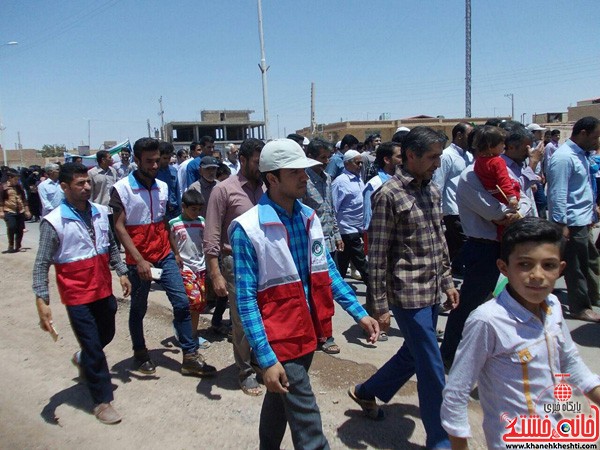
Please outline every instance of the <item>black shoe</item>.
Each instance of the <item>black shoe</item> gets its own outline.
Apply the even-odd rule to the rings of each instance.
[[[156,373],[156,367],[150,358],[148,352],[145,348],[144,350],[134,352],[134,363],[135,369],[141,373],[150,375]]]
[[[216,372],[216,368],[206,363],[202,355],[197,352],[184,355],[183,362],[181,368],[181,373],[184,375],[197,376],[202,377],[209,376],[213,376]]]

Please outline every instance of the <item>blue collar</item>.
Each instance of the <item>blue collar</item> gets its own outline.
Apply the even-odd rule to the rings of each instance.
[[[66,219],[80,221],[82,221],[81,215],[77,211],[74,207],[67,202],[64,198],[60,205],[61,216]],[[88,201],[88,204],[90,204],[92,217],[98,216],[100,213],[98,209],[96,208],[94,204]]]
[[[261,197],[257,205],[258,209],[258,217],[260,225],[281,225],[282,223],[280,218],[280,214],[287,215],[287,212],[280,206],[271,200],[266,192]],[[292,215],[301,214],[305,220],[311,220],[315,214],[313,210],[302,204],[299,200],[295,200]]]

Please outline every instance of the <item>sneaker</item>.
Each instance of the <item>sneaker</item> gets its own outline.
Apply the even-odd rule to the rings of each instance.
[[[81,351],[76,351],[73,355],[71,359],[71,363],[78,369],[78,376],[81,381],[85,380],[85,375],[82,367],[81,366]]]
[[[216,368],[206,363],[202,355],[201,356],[198,352],[195,352],[184,355],[183,362],[181,368],[181,373],[184,375],[198,376],[201,377],[208,376],[212,376],[216,373]]]
[[[114,408],[110,403],[101,403],[94,408],[93,412],[95,416],[101,423],[106,424],[115,424],[121,422],[122,417]]]
[[[135,369],[141,373],[150,375],[156,373],[156,367],[150,358],[148,351],[146,349],[134,352],[134,359]]]

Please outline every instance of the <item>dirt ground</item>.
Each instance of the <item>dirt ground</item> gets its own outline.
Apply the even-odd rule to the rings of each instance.
[[[155,376],[142,376],[130,370],[132,351],[127,327],[128,299],[119,301],[116,336],[106,351],[115,391],[115,407],[125,416],[121,424],[110,426],[99,423],[90,412],[93,406],[85,386],[78,383],[77,371],[69,361],[78,346],[69,325],[64,306],[60,304],[51,269],[51,304],[55,325],[61,336],[55,344],[49,335],[40,330],[31,287],[31,277],[38,237],[38,224],[28,224],[24,242],[25,250],[17,254],[0,254],[0,302],[3,312],[0,318],[0,356],[2,371],[0,395],[0,448],[5,449],[127,449],[132,448],[159,449],[254,449],[258,448],[258,420],[263,397],[248,397],[239,390],[231,346],[226,340],[214,341],[209,349],[203,352],[209,362],[220,370],[214,379],[202,379],[182,376],[179,372],[182,351],[174,345],[170,308],[164,292],[157,288],[151,292],[149,309],[145,321],[145,335],[152,357],[158,368]],[[310,373],[313,386],[322,415],[324,430],[332,448],[418,449],[425,443],[423,426],[420,422],[415,380],[409,381],[384,409],[387,418],[378,423],[367,419],[346,394],[348,387],[367,378],[398,349],[402,341],[397,329],[390,332],[390,341],[373,346],[366,344],[359,329],[343,311],[338,310],[334,322],[334,335],[342,350],[339,355],[332,356],[317,352]],[[472,448],[484,448],[481,426],[475,425]],[[471,402],[472,425],[482,423],[479,404]],[[4,223],[0,227],[0,248],[7,249]],[[281,448],[293,449],[288,430]],[[203,315],[201,328],[208,328],[210,315]],[[117,296],[120,288],[115,278],[113,285]],[[356,283],[362,296],[363,284]]]

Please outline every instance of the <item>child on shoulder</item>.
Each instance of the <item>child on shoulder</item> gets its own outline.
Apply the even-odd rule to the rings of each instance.
[[[473,142],[473,146],[477,151],[474,166],[474,171],[478,177],[485,189],[496,198],[500,202],[509,206],[513,212],[518,210],[520,195],[520,186],[518,182],[510,177],[506,163],[500,156],[504,150],[505,132],[500,128],[493,126],[486,125],[476,130]],[[500,238],[503,231],[503,227],[498,227],[498,237]]]
[[[559,433],[565,432],[565,428],[560,426],[561,417],[553,407],[565,401],[560,388],[567,388],[567,392],[582,393],[596,405],[600,405],[600,377],[592,373],[582,360],[568,330],[559,301],[552,291],[565,266],[562,256],[564,240],[561,228],[545,219],[528,217],[507,226],[502,240],[501,257],[497,262],[498,268],[509,279],[506,288],[495,298],[478,307],[468,318],[445,389],[441,413],[442,424],[449,435],[453,450],[468,448],[467,438],[471,436],[467,411],[470,392],[476,382],[484,415],[483,426],[488,448],[505,448],[511,437],[530,439],[531,420],[540,422],[539,433],[548,428],[540,439],[547,437],[549,443]],[[598,414],[597,406],[592,406],[592,413]]]

